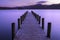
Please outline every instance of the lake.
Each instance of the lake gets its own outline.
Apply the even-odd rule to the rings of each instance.
[[[24,14],[27,10],[0,10],[0,40],[12,40],[11,37],[11,23],[14,22],[16,23],[15,27],[16,25],[16,31],[15,29],[16,33],[18,29],[17,28],[18,24],[17,26],[17,19],[21,17],[20,16]],[[50,22],[52,23],[51,32],[51,40],[60,40],[60,10],[33,10],[34,12],[41,16],[41,18],[44,18],[45,19],[45,23],[44,30],[46,36],[47,34],[47,23]],[[29,12],[33,9],[27,11],[29,11]]]

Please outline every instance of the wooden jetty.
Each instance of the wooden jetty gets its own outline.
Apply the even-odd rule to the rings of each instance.
[[[44,18],[42,18],[42,24],[43,26],[41,27],[40,28],[40,23],[41,17],[33,12],[32,10],[31,12],[27,12],[24,14],[25,15],[21,17],[23,18],[18,19],[18,27],[19,31],[18,29],[17,33],[14,34],[14,30],[13,32],[14,29],[15,31],[14,26],[16,24],[12,23],[12,30],[13,28],[12,33],[13,34],[15,35],[11,35],[13,36],[12,39],[13,40],[50,40],[50,36],[51,28],[51,23],[49,21],[48,26],[47,35],[45,35],[45,33],[43,29],[44,29],[44,23]],[[19,20],[20,20],[20,21],[19,22]],[[20,25],[19,26],[19,24],[20,24]],[[50,28],[50,29],[49,30],[49,28]]]

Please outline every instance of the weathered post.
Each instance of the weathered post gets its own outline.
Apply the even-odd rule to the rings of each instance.
[[[39,23],[40,25],[41,21],[41,16],[39,16],[40,17],[39,20],[40,18]]]
[[[37,18],[36,16],[37,21],[39,21],[39,17],[36,13]]]
[[[47,31],[47,37],[50,38],[51,28],[51,23],[49,21]]]
[[[20,19],[18,17],[18,31],[20,28]]]
[[[44,18],[42,18],[42,29],[44,29]]]
[[[42,16],[37,17],[40,19],[38,20],[40,25],[41,17]]]
[[[35,17],[39,23],[39,15],[35,14]]]
[[[41,17],[42,16],[40,16],[32,11],[31,11],[35,18],[37,19],[39,25],[40,23],[41,19],[40,21]]]
[[[12,40],[14,40],[15,34],[15,23],[10,24],[12,25]]]
[[[22,23],[23,21],[23,14],[22,16]]]
[[[24,20],[24,14],[22,17],[22,23]]]
[[[21,19],[21,25],[22,23],[22,15],[20,19]]]
[[[23,22],[25,18],[25,13],[23,16]]]
[[[28,10],[26,13],[21,16],[20,15],[21,25],[22,23],[26,17],[26,16],[28,12]]]

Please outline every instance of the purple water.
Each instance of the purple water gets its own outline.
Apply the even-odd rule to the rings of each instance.
[[[17,19],[20,18],[21,15],[24,14],[25,11],[23,10],[0,10],[0,40],[11,40],[11,23],[14,22],[16,23],[16,33],[17,31]]]
[[[45,18],[45,27],[44,28],[46,29],[44,29],[46,36],[47,34],[47,23],[50,22],[52,23],[51,32],[51,40],[60,40],[60,10],[37,10],[33,11],[35,12],[41,16],[43,18]]]
[[[11,40],[11,23],[14,22],[16,23],[16,33],[17,31],[17,19],[20,18],[21,15],[25,13],[26,10],[0,10],[0,40]],[[44,26],[45,30],[44,28],[45,34],[46,36],[47,32],[47,23],[50,22],[52,23],[52,25],[51,29],[52,27],[51,32],[51,40],[60,40],[60,30],[59,32],[60,28],[60,10],[32,10],[41,16],[43,18],[45,18],[45,28]],[[31,11],[30,9],[29,11]]]

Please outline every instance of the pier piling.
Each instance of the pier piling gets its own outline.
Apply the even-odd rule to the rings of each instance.
[[[38,17],[39,24],[40,24],[41,18],[41,16]]]
[[[20,19],[18,17],[18,29],[20,29]]]
[[[47,37],[50,38],[51,28],[51,22],[48,23],[47,33]]]
[[[44,29],[44,18],[42,18],[42,29]]]
[[[14,39],[15,35],[15,23],[12,23],[12,40]]]

